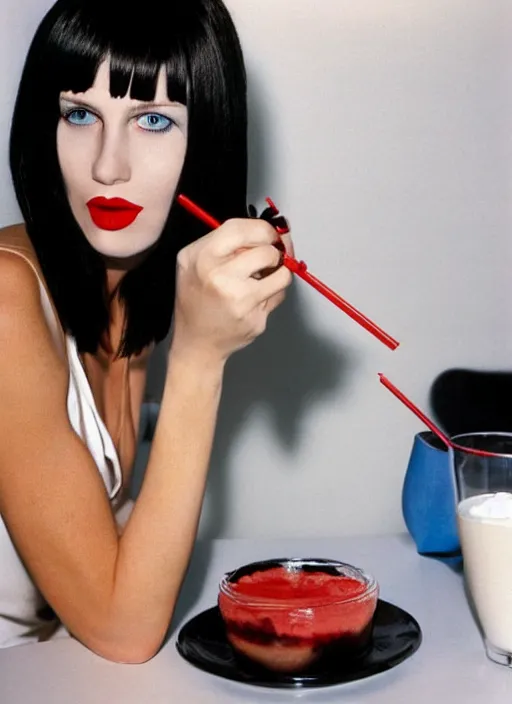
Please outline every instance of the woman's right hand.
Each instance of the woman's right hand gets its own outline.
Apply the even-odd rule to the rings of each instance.
[[[224,362],[232,353],[246,346],[265,330],[268,316],[284,299],[285,290],[291,282],[293,276],[285,266],[279,266],[281,254],[272,244],[277,238],[275,229],[265,221],[252,219],[230,219],[213,231],[182,249],[177,256],[176,296],[174,318],[173,348],[196,349],[218,356]],[[276,271],[263,278],[255,278],[260,271],[277,267]]]

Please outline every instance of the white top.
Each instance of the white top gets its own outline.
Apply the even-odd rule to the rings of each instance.
[[[31,579],[16,551],[0,514],[0,648],[43,640],[50,634],[55,635],[55,628],[49,627],[48,622],[38,617],[37,612],[44,604],[44,600]],[[72,427],[88,448],[104,481],[109,498],[113,503],[121,488],[122,478],[120,463],[111,437],[97,410],[93,395],[73,338],[66,336],[67,355],[69,363],[69,385],[67,399],[67,408]],[[59,349],[63,352],[62,338],[59,324],[40,276],[28,258],[22,253],[10,248],[5,248],[25,259],[35,272],[39,282],[41,301],[50,330]],[[66,634],[65,630],[61,628],[59,634]]]

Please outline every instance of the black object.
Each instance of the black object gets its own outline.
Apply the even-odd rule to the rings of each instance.
[[[512,372],[491,372],[456,368],[444,371],[434,380],[430,394],[430,401],[434,417],[449,436],[468,432],[491,431],[512,432],[512,406],[510,402],[512,395]]]
[[[224,624],[217,606],[199,614],[184,625],[178,635],[176,646],[179,653],[188,661],[200,669],[215,675],[247,684],[278,688],[300,688],[329,686],[359,680],[395,667],[413,654],[420,647],[422,636],[420,626],[410,614],[388,602],[379,600],[376,608],[371,646],[360,657],[345,663],[335,656],[323,657],[300,675],[274,673],[235,654],[226,637]]]

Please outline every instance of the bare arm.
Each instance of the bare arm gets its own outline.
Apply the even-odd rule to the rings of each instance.
[[[260,282],[250,277],[255,271],[276,264],[277,254],[269,245],[275,233],[265,223],[233,222],[182,251],[179,260],[175,329],[161,409],[142,490],[122,536],[118,536],[104,487],[88,450],[71,429],[66,410],[67,370],[55,351],[40,310],[37,283],[23,262],[13,262],[13,255],[0,255],[0,344],[3,352],[0,368],[0,429],[9,442],[0,444],[0,510],[15,543],[41,591],[70,631],[90,648],[108,659],[136,663],[148,659],[158,650],[168,626],[189,559],[198,524],[221,391],[224,363],[232,352],[244,346],[263,331],[268,313],[279,303],[291,276],[283,268]]]

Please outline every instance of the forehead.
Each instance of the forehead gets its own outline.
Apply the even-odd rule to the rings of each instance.
[[[119,101],[125,102],[130,104],[139,102],[129,97],[130,89],[129,84],[126,94],[120,98],[115,98],[111,96],[110,89],[111,78],[110,73],[110,60],[107,58],[100,63],[92,85],[89,89],[81,93],[75,93],[71,91],[63,91],[60,95],[64,98],[76,96],[86,96],[91,99]],[[160,68],[157,79],[155,95],[152,102],[170,102],[167,90],[167,74],[164,64]]]

